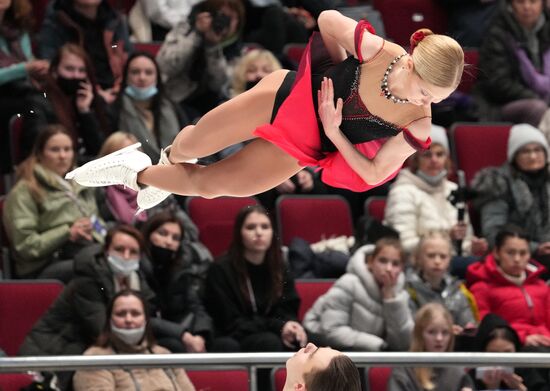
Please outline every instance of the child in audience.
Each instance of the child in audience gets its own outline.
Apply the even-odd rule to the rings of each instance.
[[[372,255],[366,256],[366,246],[361,247],[349,261],[346,274],[340,278],[326,294],[320,297],[306,314],[304,324],[307,329],[325,336],[329,344],[344,350],[378,351],[383,350],[408,350],[413,323],[411,312],[408,306],[409,297],[404,287],[405,278],[402,272],[405,260],[403,251],[398,239],[379,239]]]
[[[392,370],[388,386],[388,391],[422,391],[426,390],[437,391],[472,391],[474,387],[473,381],[463,369],[458,367],[427,368],[423,367],[399,367]],[[416,315],[410,352],[429,352],[440,353],[453,351],[454,342],[453,321],[451,314],[440,303],[429,303],[421,308]]]
[[[107,310],[104,330],[95,345],[85,351],[83,355],[147,354],[166,354],[171,352],[156,344],[151,332],[150,313],[146,301],[138,291],[125,289],[116,294],[111,301]],[[195,388],[189,379],[183,368],[136,368],[132,369],[115,368],[111,369],[84,370],[76,372],[73,382],[75,391],[101,390],[123,391],[128,390],[153,391],[170,390],[195,391]]]
[[[411,270],[407,275],[407,289],[410,296],[410,303],[413,313],[428,302],[438,302],[445,306],[453,317],[455,334],[459,333],[465,328],[475,327],[477,320],[477,307],[473,296],[461,281],[449,274],[452,246],[449,235],[441,231],[432,231],[422,236],[418,245],[416,253],[415,270]]]

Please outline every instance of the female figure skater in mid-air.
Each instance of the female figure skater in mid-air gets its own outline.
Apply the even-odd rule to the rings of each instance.
[[[419,149],[427,148],[430,143],[431,113],[430,104],[445,99],[459,84],[464,65],[464,56],[461,46],[450,37],[434,34],[428,30],[420,30],[412,35],[409,55],[402,47],[378,37],[367,21],[356,22],[334,10],[321,12],[318,22],[322,40],[315,33],[304,54],[298,72],[281,70],[264,77],[255,87],[208,112],[197,124],[185,127],[176,137],[169,151],[162,152],[159,164],[152,166],[149,158],[138,150],[137,144],[86,164],[66,176],[85,186],[123,184],[138,191],[138,205],[142,208],[151,207],[172,193],[207,197],[253,195],[270,189],[297,173],[305,164],[322,168],[322,180],[332,186],[361,191],[377,186],[394,177],[406,158]],[[226,146],[256,138],[234,155],[208,166],[192,165],[189,160],[213,154]]]

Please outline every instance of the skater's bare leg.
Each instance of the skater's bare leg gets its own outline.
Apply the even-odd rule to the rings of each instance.
[[[172,163],[184,162],[193,158],[198,158],[210,155],[228,146],[253,138],[253,131],[259,126],[270,122],[276,93],[288,72],[287,70],[276,71],[265,77],[252,89],[241,94],[213,109],[204,115],[197,124],[185,127],[176,137],[171,148],[169,158]]]
[[[196,195],[208,198],[212,198],[225,195],[230,196],[248,196],[263,192],[276,186],[302,169],[297,160],[266,140],[258,138],[247,145],[234,155],[206,167],[192,164],[159,165],[150,167],[140,173],[138,177],[138,183],[150,185],[178,194],[192,196]]]

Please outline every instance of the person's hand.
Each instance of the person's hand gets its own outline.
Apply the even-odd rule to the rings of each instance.
[[[523,384],[523,378],[516,374],[515,373],[503,372],[502,375],[502,380],[510,389],[522,391],[527,391],[527,387]]]
[[[182,336],[182,341],[186,348],[187,352],[192,353],[202,353],[206,352],[205,341],[203,337],[199,335],[195,336],[188,332],[184,332]]]
[[[318,92],[318,110],[320,119],[323,125],[324,131],[328,138],[331,140],[340,133],[340,127],[342,120],[343,99],[339,98],[335,107],[334,104],[334,92],[333,83],[331,79],[325,77],[321,84],[321,88]]]
[[[453,324],[452,329],[453,329],[453,333],[455,336],[461,334],[463,332],[464,328],[459,325],[455,324]]]
[[[460,222],[451,227],[451,228],[449,232],[450,236],[453,241],[459,240],[463,240],[465,238],[467,229],[467,224],[464,222]]]
[[[291,15],[292,15],[301,22],[304,27],[309,30],[314,29],[317,24],[315,18],[306,10],[302,8],[292,7],[290,7],[285,10]]]
[[[540,243],[536,251],[538,255],[545,255],[550,254],[550,242],[543,242],[541,243]]]
[[[215,45],[222,41],[226,34],[226,31],[219,34],[215,32],[212,28],[212,23],[213,19],[211,14],[208,12],[202,12],[197,14],[195,24],[195,29],[203,35],[205,40],[208,44]]]
[[[302,326],[298,322],[292,321],[287,321],[284,325],[282,329],[281,334],[283,344],[289,348],[294,349],[298,346],[294,344],[298,343],[300,347],[304,347],[308,342],[306,333]]]
[[[49,61],[45,60],[31,60],[25,63],[25,68],[31,77],[39,79],[45,77],[48,72],[49,68]]]
[[[538,334],[533,334],[528,336],[527,336],[525,340],[525,345],[528,346],[550,346],[550,338],[544,335]]]
[[[502,378],[503,372],[495,368],[495,369],[488,370],[484,371],[483,375],[482,380],[485,386],[485,388],[493,390],[494,389],[499,389]]]
[[[397,284],[400,272],[400,270],[391,270],[386,272],[381,275],[382,282],[380,280],[381,286],[382,297],[385,299],[391,299],[395,297],[395,288]]]
[[[104,89],[100,88],[102,87],[97,87],[96,91],[103,99],[108,105],[114,102],[117,96],[117,90],[116,92],[114,88]]]
[[[293,182],[289,179],[287,179],[276,187],[276,189],[279,193],[284,194],[291,194],[295,192],[296,188],[296,187]]]
[[[80,87],[77,91],[76,96],[76,106],[79,113],[89,113],[90,109],[94,96],[94,95],[91,83],[87,82],[80,82]]]
[[[90,241],[93,239],[91,234],[93,229],[91,220],[87,217],[77,219],[70,228],[70,232],[69,241],[76,242],[83,239]]]
[[[308,193],[309,192],[313,189],[314,185],[313,174],[309,171],[305,169],[303,169],[296,174],[297,180],[302,192]]]
[[[477,256],[482,256],[486,254],[488,250],[488,243],[486,239],[484,238],[479,238],[474,236],[471,240],[471,254]]]

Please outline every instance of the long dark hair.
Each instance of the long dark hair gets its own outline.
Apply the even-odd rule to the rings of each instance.
[[[97,85],[94,67],[88,55],[82,47],[73,43],[67,43],[61,46],[51,62],[48,75],[45,84],[45,88],[49,99],[54,109],[58,122],[62,124],[71,134],[76,147],[79,135],[75,126],[77,116],[74,98],[66,95],[59,87],[54,75],[64,55],[71,54],[76,56],[83,60],[86,69],[87,77],[92,87],[94,98],[91,105],[94,113],[98,120],[102,131],[107,135],[109,126],[104,108],[99,102],[96,91]],[[91,151],[95,153],[98,151]]]
[[[184,230],[184,225],[181,219],[179,219],[175,213],[169,210],[164,210],[150,217],[145,223],[141,229],[141,231],[144,237],[147,248],[148,255],[149,255],[152,262],[156,262],[151,256],[150,249],[152,244],[150,238],[151,234],[162,226],[166,223],[175,223],[180,227],[182,238],[183,240]],[[181,252],[181,240],[180,242],[180,246],[178,250],[178,256]],[[180,257],[176,257],[175,262],[179,260]]]
[[[267,265],[271,279],[270,284],[270,305],[272,305],[281,297],[283,285],[283,262],[281,250],[278,237],[275,234],[275,229],[273,220],[265,208],[259,205],[243,207],[237,215],[233,229],[233,237],[228,252],[228,256],[234,268],[237,272],[238,281],[243,298],[251,305],[249,297],[250,297],[247,284],[248,275],[246,265],[246,260],[244,256],[245,250],[241,232],[244,223],[248,216],[253,213],[258,213],[267,216],[270,221],[274,233],[269,247],[266,252],[264,261]]]
[[[495,240],[495,251],[501,248],[509,238],[517,238],[522,239],[529,243],[530,239],[528,233],[520,227],[516,226],[512,224],[506,224],[499,229],[496,235]]]
[[[115,235],[118,233],[122,233],[132,237],[137,241],[141,252],[144,253],[146,252],[146,248],[145,241],[141,232],[133,226],[125,224],[121,224],[115,226],[108,231],[105,239],[104,248],[106,252],[111,244]]]
[[[350,391],[361,391],[361,384],[358,369],[350,358],[344,355],[340,355],[332,358],[327,368],[320,370],[314,369],[304,375],[304,381],[307,390],[324,391],[339,391],[343,390]]]
[[[113,298],[110,301],[107,308],[105,324],[102,332],[98,338],[96,344],[97,346],[106,348],[113,345],[113,335],[111,327],[111,318],[115,302],[120,297],[134,296],[142,303],[143,307],[146,325],[145,329],[144,338],[147,342],[147,348],[152,348],[155,344],[155,340],[152,331],[150,323],[151,318],[149,305],[143,296],[141,292],[130,289],[124,289],[115,294]]]

